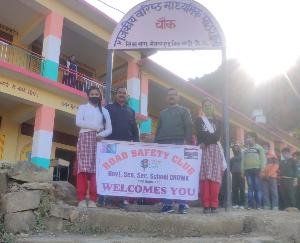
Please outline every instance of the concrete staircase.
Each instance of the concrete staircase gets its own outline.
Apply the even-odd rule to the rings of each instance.
[[[300,243],[300,213],[295,213],[251,210],[252,211],[236,211],[226,212],[222,211],[217,214],[211,215],[204,215],[200,208],[192,208],[188,215],[170,214],[161,214],[152,212],[126,212],[124,211],[100,208],[92,209],[79,209],[75,207],[52,205],[50,212],[51,217],[47,219],[45,223],[49,232],[41,235],[29,235],[25,237],[19,237],[17,242],[28,243],[42,243],[46,242],[57,243],[85,242],[138,243],[153,243],[166,242],[179,243],[183,242],[190,243],[225,243],[229,242],[238,243],[272,243],[287,242]]]

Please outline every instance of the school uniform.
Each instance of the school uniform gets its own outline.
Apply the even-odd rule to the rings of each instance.
[[[216,119],[207,119],[215,132],[211,133],[202,118],[197,118],[195,123],[198,140],[198,145],[202,144],[202,156],[200,176],[200,190],[202,205],[205,208],[210,208],[215,209],[219,207],[219,200],[218,198],[220,190],[220,186],[222,181],[222,174],[226,168],[224,168],[222,152],[218,143],[220,139],[221,133],[221,122]]]
[[[102,137],[106,137],[111,134],[112,130],[110,117],[108,112],[104,107],[101,114],[99,107],[97,105],[96,107],[89,103],[86,104],[80,106],[77,112],[76,117],[76,124],[80,129],[77,147],[77,195],[78,201],[84,200],[86,196],[87,185],[87,181],[90,180],[89,195],[89,199],[95,202],[97,198],[96,193],[96,144],[97,144],[96,140],[97,134]],[[105,125],[104,123],[104,119],[105,117]]]

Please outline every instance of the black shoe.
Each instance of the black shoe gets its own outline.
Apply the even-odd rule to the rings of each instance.
[[[204,214],[210,214],[211,213],[211,209],[209,208],[204,208],[203,211]]]
[[[218,213],[218,212],[217,208],[211,208],[211,213]]]
[[[174,208],[172,206],[168,205],[164,205],[161,210],[160,212],[163,213],[171,213],[175,212]]]
[[[182,204],[179,205],[178,213],[181,214],[187,214],[188,212],[188,207],[186,205]]]
[[[123,210],[128,211],[129,207],[129,204],[127,200],[124,200],[120,206],[120,209]]]

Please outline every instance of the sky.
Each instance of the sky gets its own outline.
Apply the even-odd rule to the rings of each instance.
[[[273,77],[282,74],[290,67],[291,67],[300,56],[300,13],[299,15],[300,4],[300,0],[196,0],[208,9],[216,18],[224,32],[227,44],[227,57],[237,59],[240,63],[243,69],[251,75],[257,84],[267,81]],[[186,80],[190,78],[200,77],[217,69],[221,62],[221,53],[218,51],[160,51],[149,58]],[[117,21],[121,20],[123,14],[105,5],[101,1],[106,3],[124,12],[128,11],[135,5],[141,2],[141,0],[85,0],[96,7]]]

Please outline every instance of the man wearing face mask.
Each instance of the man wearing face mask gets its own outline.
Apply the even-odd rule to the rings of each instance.
[[[242,155],[242,177],[246,177],[248,188],[248,209],[252,208],[253,209],[261,209],[262,204],[261,178],[260,180],[261,175],[266,163],[265,151],[262,146],[256,144],[256,140],[257,136],[254,132],[249,132],[246,136],[246,148]]]
[[[233,208],[239,208],[243,209],[245,204],[245,181],[243,177],[242,179],[242,170],[241,166],[242,160],[242,156],[240,147],[237,143],[232,146],[232,149],[234,156],[230,161],[232,176],[232,198]]]
[[[293,159],[289,148],[284,148],[282,151],[282,155],[283,159],[280,163],[279,165],[280,177],[280,188],[279,186],[281,201],[282,202],[281,209],[284,209],[290,207],[295,207],[296,205],[296,201],[295,197],[297,182],[298,182],[297,175],[297,167],[296,163],[298,163]]]
[[[155,142],[162,144],[174,144],[178,145],[187,144],[192,144],[192,121],[190,113],[188,109],[178,105],[179,96],[176,89],[170,88],[167,92],[167,99],[168,107],[160,112],[156,134],[155,138]],[[172,205],[173,201],[166,199],[163,202],[163,207],[161,211],[163,213],[169,213],[174,212]],[[187,213],[187,205],[182,200],[179,205],[179,213],[183,214]]]

